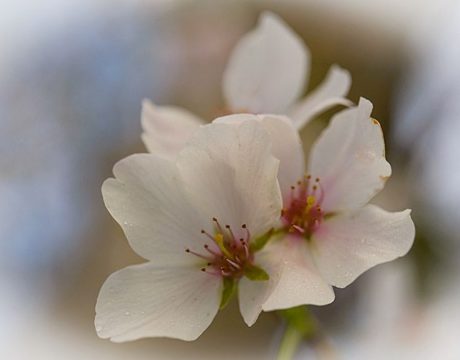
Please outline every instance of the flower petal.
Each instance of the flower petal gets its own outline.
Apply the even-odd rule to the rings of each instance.
[[[238,293],[240,311],[245,322],[248,326],[252,326],[257,320],[262,310],[262,306],[274,288],[273,284],[270,279],[267,281],[253,281],[244,277],[240,279]]]
[[[355,209],[364,205],[378,192],[383,188],[385,181],[391,174],[390,164],[385,160],[383,135],[379,122],[369,117],[373,106],[368,100],[361,98],[358,107],[345,110],[333,117],[330,124],[323,132],[314,145],[310,154],[309,173],[315,177],[319,177],[325,194],[321,207],[327,212],[331,212],[349,209]]]
[[[263,311],[269,311],[288,308],[306,304],[319,305],[325,305],[331,303],[334,299],[334,293],[330,285],[323,279],[315,265],[309,250],[307,242],[302,238],[296,236],[288,235],[285,238],[268,245],[263,251],[268,251],[272,253],[272,256],[281,258],[283,262],[282,270],[280,278],[275,289],[263,306]]]
[[[228,105],[235,112],[274,113],[283,113],[301,94],[308,76],[309,66],[309,54],[300,37],[291,30],[280,17],[270,12],[265,12],[261,15],[257,27],[241,39],[234,50],[225,71],[223,81],[223,92]]]
[[[300,137],[298,131],[294,128],[290,119],[284,116],[275,115],[234,114],[218,118],[213,122],[238,125],[245,121],[259,121],[267,132],[271,140],[272,148],[272,155],[280,161],[278,179],[283,197],[286,202],[290,195],[290,187],[295,184],[300,179],[302,179],[305,171],[305,162],[303,149]]]
[[[352,102],[344,97],[347,95],[351,85],[351,77],[348,71],[334,64],[329,71],[326,77],[320,85],[303,99],[296,104],[289,113],[290,119],[291,117],[297,129],[301,129],[313,118],[317,115],[337,105],[351,106]]]
[[[268,135],[259,122],[255,121],[247,121],[238,126],[214,123],[201,128],[190,141],[188,146],[178,155],[178,166],[187,185],[187,189],[195,207],[201,209],[203,214],[210,219],[214,217],[220,221],[222,225],[229,225],[238,237],[246,237],[246,230],[241,228],[244,223],[253,235],[260,235],[271,229],[279,218],[281,209],[281,199],[277,176],[279,161],[271,155],[271,143]]]
[[[122,227],[131,246],[138,254],[159,264],[181,264],[196,260],[194,256],[187,256],[185,248],[199,244],[203,241],[200,231],[202,227],[201,220],[195,209],[191,207],[184,192],[182,182],[176,166],[173,162],[161,158],[152,154],[136,154],[119,161],[114,167],[115,179],[107,179],[102,186],[102,192],[105,204],[110,213]]]
[[[257,265],[266,271],[269,275],[269,279],[265,281],[252,281],[244,277],[239,280],[238,294],[239,304],[240,311],[245,322],[248,326],[252,326],[256,321],[262,310],[263,305],[277,286],[282,270],[282,263],[279,258],[272,256],[273,254],[263,250],[256,254]]]
[[[203,122],[201,119],[184,109],[176,107],[162,107],[154,105],[148,100],[143,100],[141,121],[143,130],[142,139],[146,147],[149,152],[168,159],[174,159],[189,139],[193,133]]]
[[[218,311],[222,286],[221,279],[203,272],[185,267],[179,267],[159,266],[152,263],[145,263],[138,265],[130,266],[114,273],[107,279],[102,287],[97,300],[95,325],[99,336],[117,342],[128,341],[146,337],[170,337],[189,341],[197,338],[210,324]]]
[[[415,228],[410,215],[410,210],[391,213],[373,205],[368,205],[356,211],[344,213],[333,217],[325,221],[313,236],[312,251],[315,261],[323,277],[332,285],[342,288],[350,284],[361,274],[375,265],[393,260],[406,254],[412,246],[415,234]]]
[[[271,139],[273,156],[280,160],[278,179],[284,200],[287,201],[290,196],[291,192],[290,188],[299,180],[303,178],[305,170],[305,161],[303,149],[300,137],[298,132],[292,125],[292,121],[287,117],[271,115],[264,115],[262,118],[262,124],[264,128],[268,133]]]

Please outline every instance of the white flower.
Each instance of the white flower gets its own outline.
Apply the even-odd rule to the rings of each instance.
[[[209,325],[228,294],[222,294],[237,284],[240,309],[246,323],[251,326],[256,320],[265,301],[276,284],[278,271],[263,251],[255,253],[254,246],[279,220],[282,203],[277,177],[279,161],[271,155],[270,137],[258,122],[252,121],[237,127],[223,124],[210,124],[197,131],[174,162],[152,154],[139,154],[130,156],[117,163],[113,169],[115,177],[105,181],[102,188],[105,203],[109,211],[123,229],[132,248],[149,262],[128,267],[114,273],[104,283],[97,300],[95,325],[99,336],[117,341],[126,341],[144,337],[171,337],[186,340],[196,339]]]
[[[270,135],[273,148],[273,155],[280,160],[279,180],[283,198],[282,227],[285,231],[281,240],[271,240],[263,250],[271,255],[273,261],[279,260],[284,262],[280,279],[274,291],[262,308],[267,311],[305,304],[323,305],[333,301],[334,295],[331,285],[342,288],[348,285],[366,270],[378,264],[390,261],[407,253],[413,242],[415,231],[409,210],[393,213],[388,212],[374,205],[367,204],[383,187],[386,180],[391,174],[391,167],[385,159],[383,134],[378,122],[370,117],[373,104],[362,98],[358,106],[338,113],[315,143],[310,154],[308,170],[306,176],[302,146],[298,133],[288,120],[275,116],[235,115],[219,118],[214,122],[240,125],[258,119]]]
[[[240,112],[285,114],[291,118],[296,128],[300,129],[316,115],[336,105],[351,105],[350,101],[344,98],[348,92],[351,82],[349,72],[335,65],[332,66],[323,83],[301,100],[296,102],[302,93],[309,76],[310,62],[309,52],[299,37],[275,14],[265,11],[261,16],[257,27],[242,38],[233,51],[223,78],[223,91],[229,110],[234,113]],[[204,121],[187,111],[176,107],[165,107],[155,106],[146,100],[143,104],[142,121],[144,132],[142,137],[148,151],[169,158],[174,158],[182,148],[189,137]]]

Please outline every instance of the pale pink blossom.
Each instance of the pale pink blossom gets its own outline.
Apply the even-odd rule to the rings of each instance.
[[[254,115],[246,114],[232,115],[215,120],[215,122],[239,125],[249,122],[259,121],[271,136],[273,155],[280,160],[279,181],[283,199],[283,208],[278,231],[280,235],[269,242],[264,250],[283,263],[281,277],[274,291],[262,308],[267,311],[292,307],[303,304],[323,305],[332,302],[334,298],[332,286],[343,288],[350,284],[361,274],[375,265],[393,260],[406,254],[412,246],[415,232],[409,209],[399,212],[389,212],[368,203],[384,186],[385,182],[391,174],[391,168],[385,157],[383,134],[379,122],[371,117],[372,104],[367,99],[361,99],[358,106],[337,113],[312,147],[307,168],[304,164],[304,156],[298,132],[286,118],[270,115]]]
[[[332,66],[323,82],[305,97],[299,100],[309,79],[310,67],[310,54],[300,37],[278,16],[270,12],[264,12],[260,17],[257,27],[242,38],[233,50],[223,77],[223,93],[230,113],[267,113],[287,115],[299,130],[318,114],[336,105],[351,105],[350,101],[345,98],[351,85],[351,78],[349,72],[336,65]],[[166,107],[154,105],[146,99],[143,104],[142,114],[143,140],[149,152],[168,158],[174,158],[197,128],[206,122],[187,110],[171,106]]]
[[[262,310],[262,306],[276,285],[280,271],[269,255],[254,248],[278,222],[282,204],[277,177],[279,161],[271,153],[270,136],[258,122],[252,120],[237,127],[224,124],[210,124],[199,129],[174,161],[151,154],[138,154],[127,157],[116,164],[113,170],[115,177],[104,181],[102,191],[106,207],[122,228],[133,250],[149,261],[128,267],[113,273],[103,285],[97,300],[95,326],[100,337],[118,341],[126,341],[146,337],[171,337],[186,340],[194,340],[209,326],[223,301],[228,300],[228,291],[237,286],[241,314],[248,325],[252,325]]]

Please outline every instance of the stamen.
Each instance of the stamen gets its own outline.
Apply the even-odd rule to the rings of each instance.
[[[301,235],[307,238],[311,236],[312,232],[316,230],[320,224],[324,215],[321,208],[321,204],[324,199],[325,193],[319,177],[314,178],[314,183],[311,174],[306,174],[301,181],[296,182],[298,189],[294,190],[294,186],[291,187],[291,196],[290,203],[281,210],[281,215],[288,231]]]
[[[245,255],[248,259],[250,256],[248,244],[247,242],[243,241],[242,243],[244,251],[245,251]]]
[[[249,240],[251,236],[249,229],[248,229],[246,224],[243,224],[242,227],[246,232],[246,241],[250,241]]]
[[[200,253],[193,251],[188,248],[184,250],[186,251],[185,252],[189,253],[201,258],[209,261],[210,260],[208,256],[200,254]]]
[[[321,184],[322,183],[318,183],[319,188],[320,192],[320,194],[318,198],[318,202],[320,205],[324,199],[324,190]]]
[[[229,252],[225,246],[223,234],[219,233],[217,233],[214,238],[214,241],[225,256],[230,257],[232,257],[231,253]]]
[[[207,251],[211,254],[215,256],[220,256],[220,254],[216,252],[209,248],[209,245],[206,244],[202,247],[204,247],[206,251]]]
[[[212,241],[214,241],[214,237],[210,234],[204,230],[201,230],[201,233],[205,235]]]
[[[226,261],[230,264],[234,266],[235,268],[240,269],[242,268],[235,262],[227,258],[226,257]]]
[[[218,220],[216,219],[218,218],[213,217],[212,219],[215,224],[216,227],[219,233],[223,233],[222,227],[221,226]]]
[[[303,234],[305,231],[304,229],[297,225],[292,225],[292,229],[293,228],[299,232]]]
[[[227,230],[230,235],[231,241],[232,243],[236,243],[236,239],[232,230],[231,231],[231,227],[229,225],[225,225],[225,226]]]
[[[192,250],[186,247],[185,252],[196,256],[201,259],[206,260],[200,270],[212,275],[237,279],[244,275],[244,269],[248,266],[252,266],[253,256],[249,247],[249,243],[251,235],[249,230],[246,224],[242,224],[241,227],[245,233],[238,239],[232,230],[231,226],[227,224],[222,227],[216,218],[212,218],[214,225],[214,235],[205,230],[201,230],[201,234],[205,235],[207,239],[211,240],[216,245],[210,244],[203,244],[204,253],[200,253]]]

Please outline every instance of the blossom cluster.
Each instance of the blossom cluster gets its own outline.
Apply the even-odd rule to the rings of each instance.
[[[236,294],[242,317],[248,326],[254,324],[261,312],[289,308],[305,304],[326,305],[334,300],[333,287],[344,288],[370,268],[408,253],[414,238],[414,227],[409,210],[389,212],[368,203],[383,187],[391,172],[390,164],[386,161],[383,136],[379,122],[371,117],[372,104],[362,97],[356,106],[346,98],[351,82],[349,72],[337,66],[332,67],[321,85],[300,100],[310,68],[309,53],[302,41],[280,18],[271,13],[263,13],[256,28],[240,40],[231,56],[223,78],[223,93],[231,114],[207,123],[185,109],[157,106],[145,100],[142,113],[143,139],[149,153],[132,155],[118,162],[113,169],[114,177],[103,182],[102,191],[106,208],[122,228],[133,250],[148,261],[116,271],[105,281],[97,300],[95,326],[100,337],[120,342],[146,337],[169,337],[193,341],[209,326],[218,311]],[[336,114],[314,144],[306,162],[299,131],[322,111],[338,105],[346,107]]]

